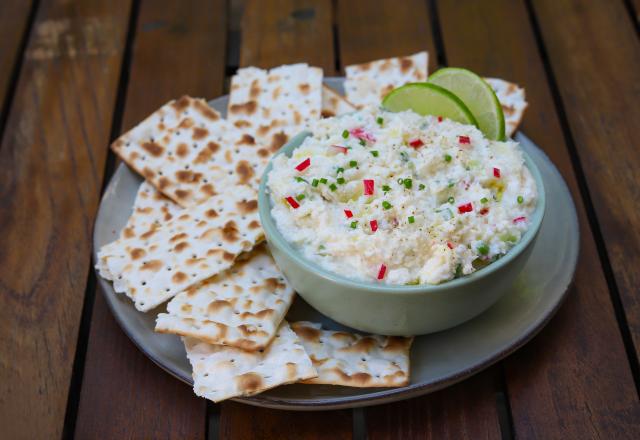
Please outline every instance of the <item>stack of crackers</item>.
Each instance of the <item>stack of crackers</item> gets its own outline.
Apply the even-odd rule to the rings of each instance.
[[[297,382],[362,387],[395,387],[409,384],[409,351],[412,338],[354,334],[323,329],[319,324],[307,322],[288,323],[285,318],[295,294],[267,250],[258,215],[257,194],[260,178],[271,156],[292,137],[310,126],[320,118],[340,115],[367,105],[377,105],[387,92],[408,82],[424,81],[427,76],[427,52],[346,67],[346,98],[323,84],[323,70],[303,64],[282,66],[268,70],[251,67],[239,70],[232,80],[226,119],[201,99],[184,96],[166,104],[112,144],[113,152],[145,179],[138,191],[131,216],[117,240],[100,248],[96,267],[102,277],[112,281],[114,290],[129,297],[138,311],[157,313],[156,331],[181,336],[193,369],[194,392],[215,402],[238,396],[250,396],[280,385]],[[501,80],[492,80],[500,100],[511,110],[504,113],[515,128],[526,106],[523,89]]]

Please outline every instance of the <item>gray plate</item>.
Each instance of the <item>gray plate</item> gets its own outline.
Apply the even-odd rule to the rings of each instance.
[[[294,385],[282,386],[250,398],[238,398],[234,400],[254,405],[281,409],[312,410],[346,408],[379,404],[408,398],[432,392],[467,378],[510,354],[528,341],[548,322],[560,305],[572,280],[578,256],[579,236],[578,224],[574,204],[566,185],[558,171],[543,152],[521,133],[515,137],[538,166],[544,180],[547,197],[547,207],[545,217],[531,257],[514,285],[513,290],[482,315],[458,327],[438,333],[417,337],[411,351],[411,385],[402,388],[388,389],[364,389],[317,385]],[[155,315],[164,310],[164,306],[146,314],[137,312],[131,302],[123,295],[115,294],[111,283],[97,276],[111,310],[122,328],[139,349],[164,370],[186,383],[192,385],[191,370],[179,337],[154,333]],[[110,182],[102,199],[94,230],[94,254],[103,245],[115,240],[129,217],[136,193],[142,179],[122,163]],[[298,297],[287,317],[292,321],[301,320],[321,322],[332,330],[345,328],[321,315]],[[224,96],[209,102],[213,107],[225,115],[228,97]],[[342,91],[342,78],[326,78],[324,82]]]

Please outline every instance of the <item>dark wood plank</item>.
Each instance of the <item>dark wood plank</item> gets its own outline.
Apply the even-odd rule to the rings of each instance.
[[[0,423],[3,438],[59,438],[62,431],[88,271],[92,225],[98,201],[121,62],[130,7],[129,0],[60,1],[41,2],[30,39],[0,148],[0,229],[3,239],[0,248],[0,294],[3,304],[0,311]]]
[[[524,120],[523,130],[547,153],[562,173],[570,188],[575,200],[581,226],[581,253],[573,288],[566,303],[547,328],[526,347],[508,359],[506,363],[507,382],[516,436],[525,438],[638,438],[640,414],[636,393],[604,277],[559,121],[534,36],[524,4],[507,0],[482,3],[467,1],[439,1],[439,11],[447,60],[451,65],[468,67],[484,75],[497,76],[517,82],[525,87],[530,105]],[[580,56],[575,50],[572,56]]]
[[[343,0],[338,3],[337,17],[340,53],[340,59],[343,67],[350,64],[360,63],[382,58],[407,55],[424,50],[429,52],[429,70],[433,70],[437,64],[436,53],[430,21],[430,14],[428,8],[428,2],[419,0],[399,1],[385,1],[381,0],[369,1],[358,0],[354,1]]]
[[[640,352],[640,297],[638,291],[640,272],[633,269],[640,266],[640,197],[638,186],[640,179],[640,158],[637,132],[640,119],[640,88],[638,84],[640,68],[640,40],[622,2],[585,1],[572,0],[561,2],[537,1],[533,3],[554,75],[566,110],[566,114],[585,175],[607,251],[613,270],[637,353]]]
[[[240,59],[241,66],[254,66],[266,68],[298,62],[304,62],[323,68],[326,76],[333,74],[335,69],[332,24],[332,9],[331,0],[284,0],[254,1],[248,0],[245,5],[241,29],[242,29]]]
[[[102,296],[102,292],[98,291],[93,313],[76,429],[76,438],[93,438],[98,432],[101,439],[142,438],[204,438],[206,422],[206,401],[195,396],[190,388],[161,370],[148,359],[131,343],[112,317]],[[212,98],[221,94],[224,75],[226,23],[226,1],[193,0],[187,1],[163,0],[143,2],[139,13],[132,56],[130,78],[127,90],[123,127],[128,129],[165,102],[186,93],[195,96]]]
[[[465,382],[451,389],[443,390],[435,396],[428,396],[399,404],[365,410],[369,436],[385,438],[413,438],[427,435],[431,438],[497,438],[500,434],[493,385],[482,381],[489,377],[483,374],[482,379]],[[340,60],[345,65],[394,56],[405,55],[425,49],[429,51],[431,69],[435,67],[436,61],[430,14],[425,1],[417,0],[398,2],[352,0],[339,2],[338,18],[338,32],[340,36]],[[385,412],[391,415],[382,416]],[[462,406],[461,399],[465,402]]]
[[[325,74],[334,74],[334,57],[331,26],[332,6],[330,1],[318,0],[275,0],[273,1],[250,1],[246,3],[242,23],[242,33],[240,58],[242,67],[253,65],[264,67],[270,67],[302,61],[324,68]],[[220,422],[220,437],[225,439],[264,438],[352,438],[352,417],[350,411],[340,411],[305,413],[264,409],[235,403],[223,403],[221,407]]]
[[[422,397],[366,409],[366,415],[369,440],[388,439],[432,439],[436,440],[447,439],[458,440],[495,439],[500,438],[501,433],[495,406],[495,394],[498,388],[498,369],[497,367],[450,388]]]

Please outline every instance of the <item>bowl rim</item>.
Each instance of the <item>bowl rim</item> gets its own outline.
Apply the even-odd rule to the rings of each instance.
[[[490,276],[504,267],[516,258],[533,242],[539,231],[543,220],[546,208],[546,200],[545,187],[539,170],[534,162],[524,149],[520,148],[525,161],[525,165],[529,170],[534,178],[538,192],[538,202],[532,216],[530,225],[519,242],[498,260],[466,276],[446,281],[440,284],[398,285],[379,283],[371,281],[363,281],[349,278],[326,269],[304,256],[290,243],[286,240],[277,227],[271,213],[271,199],[267,187],[268,175],[273,167],[273,161],[282,154],[289,156],[302,145],[304,139],[311,135],[311,131],[303,131],[289,140],[270,160],[261,178],[258,195],[258,203],[260,220],[268,243],[284,252],[307,270],[328,281],[355,289],[381,293],[406,294],[420,294],[431,293],[436,294],[463,287]]]

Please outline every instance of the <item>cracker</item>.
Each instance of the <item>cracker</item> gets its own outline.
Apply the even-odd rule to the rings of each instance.
[[[356,107],[345,98],[329,86],[323,85],[322,90],[322,106],[321,115],[325,118],[336,116],[355,111]]]
[[[175,101],[170,101],[112,144],[112,148],[123,160],[164,194],[183,207],[194,206],[219,192],[220,188],[228,185],[241,184],[257,186],[261,175],[270,155],[265,149],[259,149],[252,137],[238,129],[209,106],[204,100],[184,96]]]
[[[413,338],[396,337],[372,335],[365,336],[344,332],[323,330],[320,324],[308,322],[291,323],[291,327],[298,336],[318,372],[318,377],[303,381],[309,384],[326,384],[356,387],[392,387],[405,386],[409,384],[409,351]]]
[[[428,72],[428,53],[424,51],[405,57],[398,57],[378,60],[362,64],[346,66],[346,78],[344,86],[347,100],[359,108],[370,105],[379,106],[383,98],[393,89],[408,83],[426,81]]]
[[[237,127],[254,137],[259,144],[274,153],[293,136],[304,130],[310,122],[320,118],[322,99],[322,70],[305,64],[296,64],[277,67],[269,71],[252,67],[239,69],[236,75],[232,78],[227,119]]]
[[[169,299],[179,292],[230,267],[241,253],[251,250],[264,236],[259,222],[256,191],[248,186],[227,187],[225,192],[211,198],[204,203],[181,211],[180,215],[161,226],[155,227],[138,237],[118,239],[116,243],[108,245],[99,252],[98,257],[102,262],[98,267],[99,271],[104,265],[113,282],[115,292],[123,292],[133,300],[138,311],[147,311]]]
[[[230,269],[180,293],[171,300],[167,307],[167,313],[158,314],[155,331],[193,337],[211,344],[219,344],[232,346],[247,350],[255,350],[265,348],[274,337],[277,329],[293,300],[294,292],[279,270],[265,246],[261,245],[248,254],[248,258],[237,263]]]
[[[507,137],[511,137],[515,132],[521,123],[523,116],[528,104],[525,98],[525,90],[517,85],[513,83],[500,79],[494,78],[484,78],[487,83],[493,88],[502,107],[505,119],[505,132]]]
[[[277,386],[315,377],[317,374],[309,358],[297,337],[286,322],[283,321],[273,342],[264,351],[246,351],[228,346],[212,345],[194,338],[184,338],[187,356],[192,366],[195,394],[216,402],[233,397],[254,395]]]

